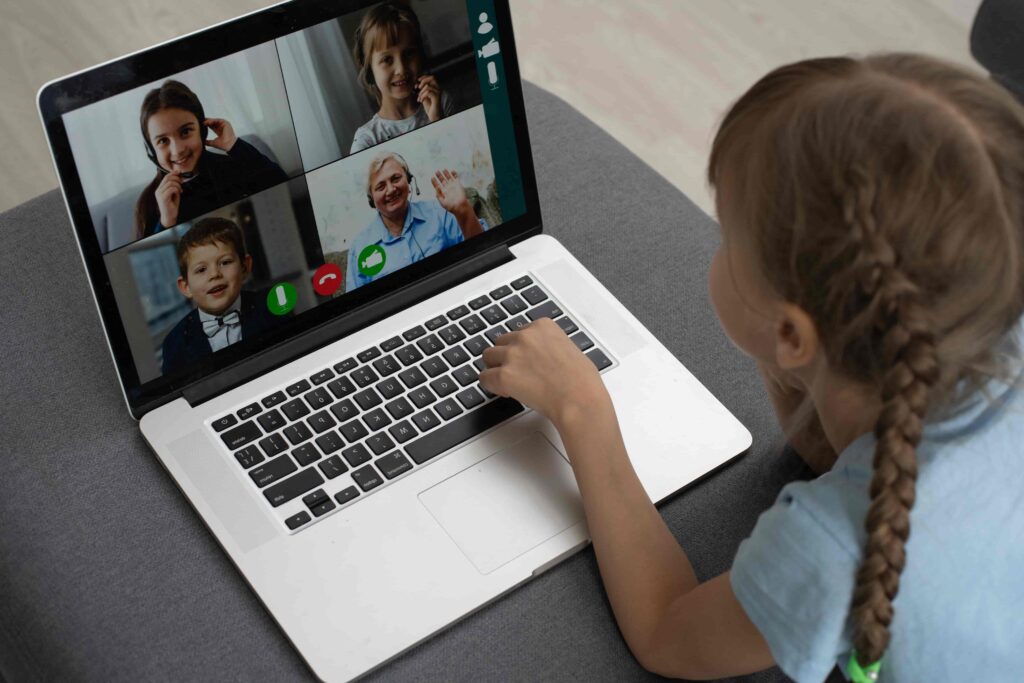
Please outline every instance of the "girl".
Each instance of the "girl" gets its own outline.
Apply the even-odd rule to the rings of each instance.
[[[186,86],[178,81],[168,80],[163,85],[148,92],[141,106],[140,125],[148,156],[157,168],[156,175],[137,200],[135,212],[135,232],[138,239],[184,222],[287,179],[281,168],[246,142],[238,138],[230,122],[224,119],[206,118],[198,97]],[[205,153],[206,144],[227,154]],[[207,130],[212,130],[217,137],[207,141]]]
[[[379,109],[372,119],[358,128],[354,136],[350,153],[354,153],[429,124],[453,113],[454,107],[450,97],[442,91],[436,77],[422,73],[426,62],[419,21],[416,14],[409,8],[388,1],[372,8],[363,16],[354,38],[353,56],[359,72],[358,77],[361,84],[378,101]]]
[[[813,481],[788,484],[739,549],[731,571],[699,585],[689,562],[642,489],[625,452],[609,396],[594,368],[555,324],[545,319],[501,338],[487,350],[480,382],[494,393],[513,396],[550,418],[561,434],[578,482],[601,574],[623,636],[642,666],[665,675],[701,679],[748,673],[776,665],[797,681],[822,681],[837,663],[853,680],[1006,680],[1018,677],[1024,626],[1018,612],[1024,603],[1024,502],[1020,444],[1024,439],[1024,398],[1018,341],[1024,304],[1024,110],[996,84],[924,56],[887,55],[861,59],[818,59],[783,67],[764,77],[731,108],[716,135],[708,168],[724,236],[709,273],[710,295],[724,330],[738,347],[760,363],[784,427],[803,396],[832,452],[801,453],[830,471]],[[807,446],[805,423],[792,442]]]

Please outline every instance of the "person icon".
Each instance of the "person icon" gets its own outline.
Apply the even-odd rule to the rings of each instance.
[[[482,35],[486,35],[492,31],[494,27],[488,20],[489,18],[486,12],[479,14],[480,25],[478,29],[478,33]]]

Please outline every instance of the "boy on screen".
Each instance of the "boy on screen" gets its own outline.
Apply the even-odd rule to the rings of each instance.
[[[181,275],[177,280],[178,290],[195,304],[196,309],[187,314],[166,336],[162,345],[162,369],[164,374],[171,374],[186,370],[197,361],[242,339],[256,337],[275,323],[275,316],[266,308],[264,295],[242,290],[242,286],[252,269],[252,256],[247,252],[242,232],[236,223],[226,218],[211,217],[200,220],[182,237],[177,246],[177,258]]]

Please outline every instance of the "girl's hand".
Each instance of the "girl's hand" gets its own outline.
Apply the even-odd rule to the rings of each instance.
[[[206,118],[203,123],[218,137],[211,140],[204,140],[204,144],[221,150],[225,152],[229,152],[237,141],[237,137],[230,122],[224,119],[214,118]]]
[[[435,122],[443,117],[441,98],[441,89],[435,77],[431,75],[424,75],[419,78],[416,85],[418,92],[417,101],[423,105],[430,121]]]
[[[496,339],[495,346],[485,349],[482,356],[487,366],[480,374],[479,382],[494,394],[512,397],[544,415],[561,431],[575,418],[592,414],[596,408],[610,404],[610,398],[595,366],[577,347],[554,321],[548,318],[542,318],[519,331],[506,334]]]
[[[155,197],[159,211],[161,225],[165,227],[175,226],[178,217],[183,185],[180,172],[175,171],[165,175],[155,190]]]

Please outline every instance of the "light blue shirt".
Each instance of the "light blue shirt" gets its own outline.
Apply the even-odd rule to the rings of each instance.
[[[348,250],[346,291],[351,291],[369,282],[389,274],[463,241],[464,236],[455,216],[443,208],[437,200],[410,202],[401,234],[393,237],[387,229],[379,213],[354,239]],[[383,268],[373,276],[366,276],[360,273],[356,262],[360,254],[368,245],[381,245],[385,252],[385,260]],[[481,227],[486,231],[489,226],[480,218]]]
[[[990,383],[991,401],[979,396],[953,418],[927,426],[917,450],[919,471],[903,570],[890,627],[891,640],[883,661],[879,681],[1024,681],[1024,390],[1019,379],[1015,387]],[[822,682],[837,663],[845,675],[854,625],[848,615],[866,533],[863,525],[868,507],[875,437],[866,433],[843,451],[832,470],[812,481],[791,483],[783,488],[775,504],[761,515],[750,537],[740,545],[730,576],[736,597],[769,646],[779,667],[794,680]]]

